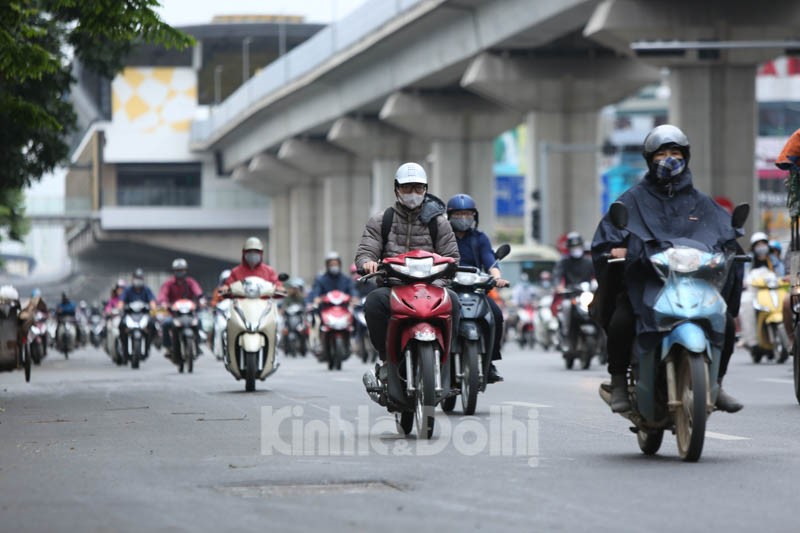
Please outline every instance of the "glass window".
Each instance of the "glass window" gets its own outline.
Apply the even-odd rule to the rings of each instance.
[[[201,164],[189,164],[117,165],[117,206],[201,206]]]

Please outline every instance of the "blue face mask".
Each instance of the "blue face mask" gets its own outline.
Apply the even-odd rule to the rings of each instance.
[[[673,179],[681,174],[686,169],[686,163],[684,159],[681,159],[669,156],[659,161],[654,163],[654,168],[653,170],[655,177],[659,183],[667,183],[673,181]]]
[[[473,229],[474,225],[474,217],[453,217],[449,220],[454,231],[459,232],[465,232]]]

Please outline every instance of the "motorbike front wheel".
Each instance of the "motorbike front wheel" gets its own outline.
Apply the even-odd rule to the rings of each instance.
[[[140,360],[140,354],[142,339],[133,339],[131,343],[131,367],[133,369],[138,369]]]
[[[779,352],[777,360],[777,363],[783,363],[787,361],[790,355],[790,345],[788,335],[782,324],[776,324],[774,333],[777,341],[777,346],[775,347]]]
[[[470,341],[465,343],[462,359],[461,398],[462,410],[465,415],[473,415],[475,411],[477,403],[477,398],[480,386],[479,379],[479,370],[480,360],[477,341]]]
[[[417,360],[415,381],[416,391],[416,408],[415,417],[418,438],[431,439],[433,435],[435,421],[434,412],[436,403],[435,394],[435,356],[432,344],[425,343],[417,345]]]
[[[23,359],[23,365],[25,377],[25,382],[30,382],[31,370],[31,358],[30,345],[24,344],[21,349],[21,355]]]
[[[677,444],[680,457],[686,462],[694,462],[699,459],[703,449],[707,414],[706,405],[707,391],[705,359],[702,355],[692,354],[683,351],[678,364],[677,379],[677,390],[681,405],[675,412],[675,423]]]
[[[42,354],[42,346],[39,342],[35,342],[30,345],[30,350],[32,361],[35,365],[40,365],[43,357]]]
[[[185,340],[183,355],[184,353],[184,359],[186,363],[188,373],[193,373],[193,366],[194,360],[196,356],[196,350],[195,339],[191,338]]]
[[[258,365],[257,360],[258,356],[258,352],[245,352],[245,389],[247,392],[251,392],[255,391],[255,382]]]

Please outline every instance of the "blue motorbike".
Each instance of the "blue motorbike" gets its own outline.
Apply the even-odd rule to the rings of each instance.
[[[684,461],[697,461],[702,453],[707,419],[714,409],[719,390],[718,377],[721,358],[721,342],[711,342],[724,338],[727,306],[721,292],[735,263],[747,261],[750,257],[713,251],[704,244],[686,239],[678,239],[669,243],[658,243],[647,257],[665,284],[655,299],[654,311],[661,337],[655,348],[634,360],[629,375],[629,394],[632,410],[620,414],[631,421],[641,450],[648,455],[654,455],[660,447],[665,429],[671,429],[676,436],[679,455]],[[627,227],[627,210],[622,203],[614,203],[610,213],[612,222],[619,228]],[[745,204],[737,207],[732,218],[733,227],[742,228],[750,208]],[[609,383],[602,383],[599,393],[605,402],[611,405],[611,388]],[[610,263],[625,260],[609,259]]]

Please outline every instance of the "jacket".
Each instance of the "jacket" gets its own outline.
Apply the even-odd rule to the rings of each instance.
[[[184,298],[193,300],[197,300],[202,296],[203,292],[197,281],[191,277],[180,279],[173,276],[162,285],[159,292],[157,300],[160,303],[170,305],[179,300]]]
[[[376,214],[368,220],[355,256],[355,263],[359,269],[368,261],[379,262],[382,258],[396,256],[414,250],[422,250],[453,258],[458,262],[460,258],[455,235],[449,222],[445,216],[445,204],[435,196],[427,194],[421,206],[411,211],[398,201],[393,207],[395,213],[386,243],[383,242],[382,229],[383,212]],[[433,219],[437,220],[437,242],[433,244],[428,224]]]

